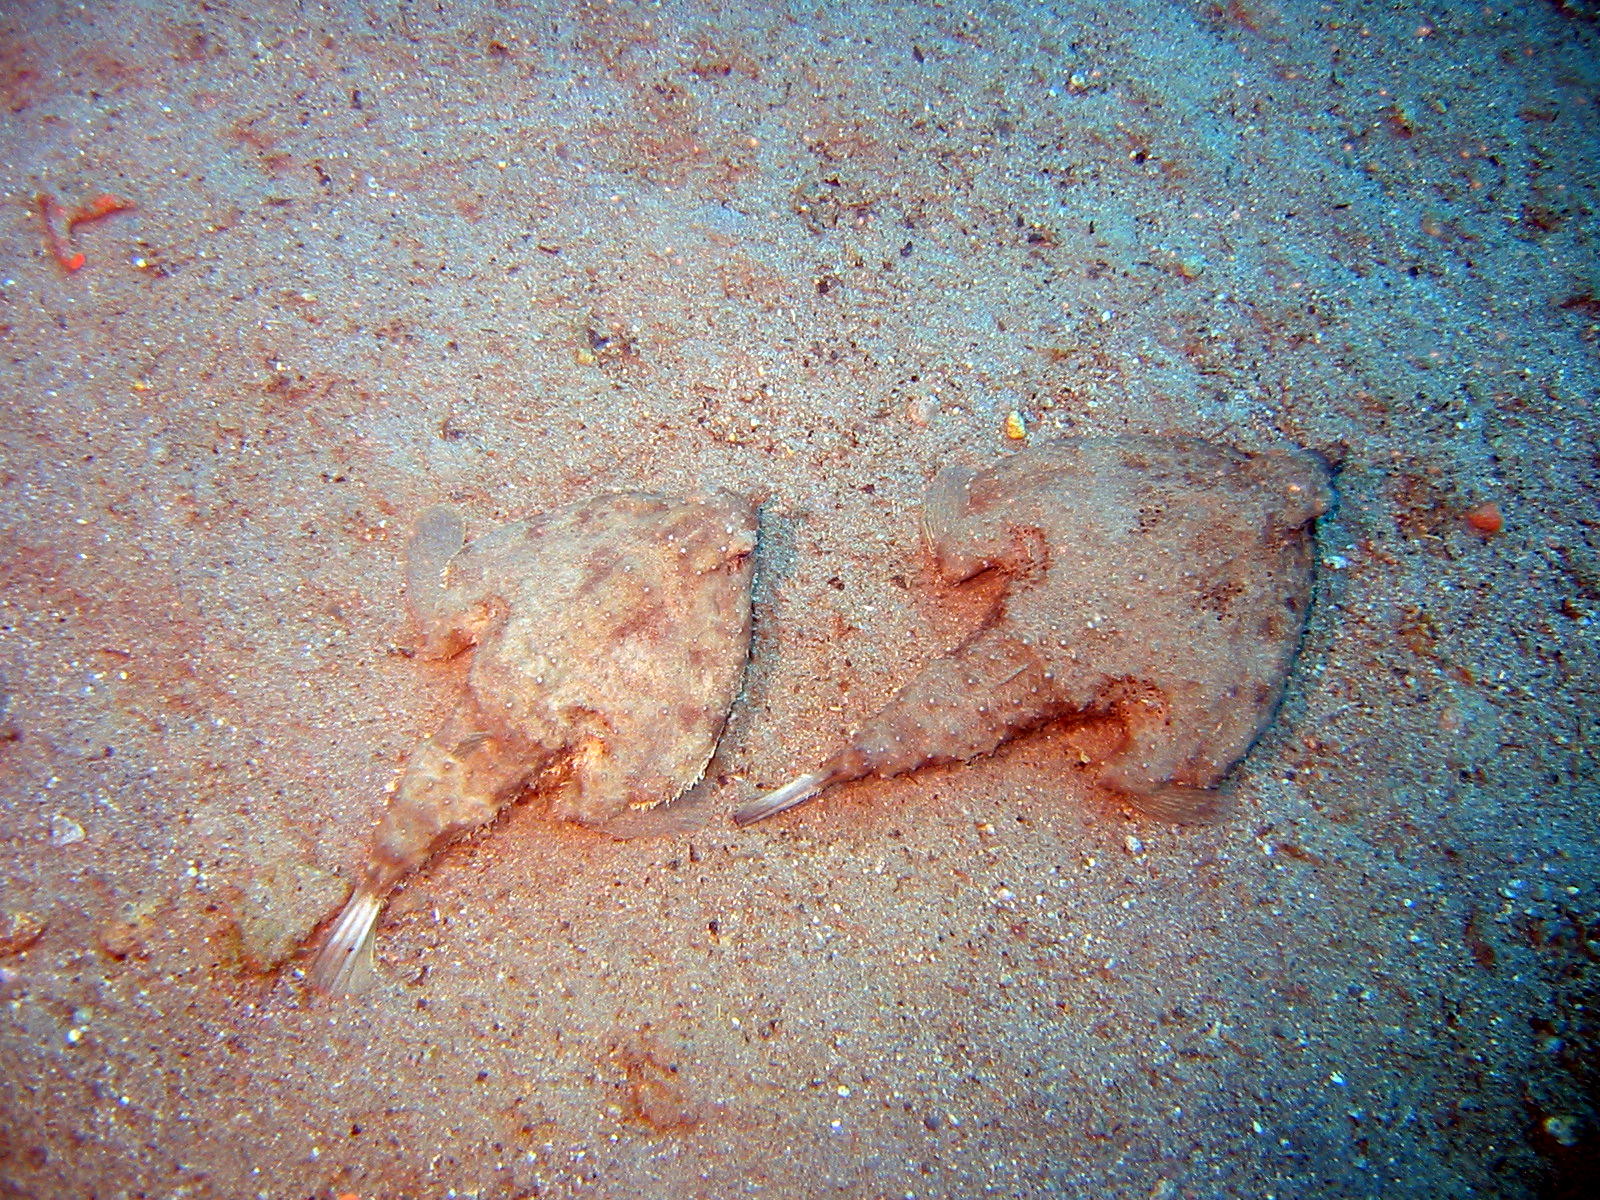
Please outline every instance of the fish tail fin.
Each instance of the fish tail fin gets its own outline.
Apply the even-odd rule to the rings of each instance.
[[[837,779],[837,772],[824,769],[816,772],[801,775],[779,788],[735,810],[733,818],[737,825],[745,826],[770,817],[813,798]]]
[[[366,883],[357,887],[337,919],[312,965],[309,979],[316,990],[334,996],[354,994],[366,989],[375,974],[372,949],[375,924],[383,903],[383,895]]]

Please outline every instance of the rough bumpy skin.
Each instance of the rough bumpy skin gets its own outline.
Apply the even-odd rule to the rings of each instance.
[[[555,816],[623,834],[643,831],[637,814],[672,801],[702,776],[737,691],[748,652],[755,505],[726,494],[682,502],[642,493],[601,497],[500,527],[463,546],[463,523],[449,510],[433,509],[419,519],[408,550],[408,586],[426,657],[448,657],[475,646],[463,696],[444,726],[415,751],[376,834],[366,872],[313,968],[313,981],[326,990],[346,990],[370,969],[371,929],[384,897],[397,881],[446,844],[482,825],[537,782]]]
[[[1295,450],[1252,454],[1199,440],[1122,437],[1068,441],[1028,448],[977,474],[955,467],[941,473],[929,490],[922,517],[926,542],[944,579],[955,585],[993,568],[1011,577],[1005,602],[992,623],[948,656],[928,665],[828,763],[737,813],[740,823],[761,819],[846,779],[901,773],[929,763],[969,760],[1032,728],[1063,717],[1113,717],[1124,726],[1124,744],[1098,766],[1097,779],[1149,812],[1177,819],[1193,813],[1254,742],[1275,711],[1303,628],[1312,578],[1311,523],[1332,503],[1327,474],[1320,460]]]

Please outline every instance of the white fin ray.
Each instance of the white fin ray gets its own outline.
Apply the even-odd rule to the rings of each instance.
[[[358,887],[339,916],[312,966],[310,977],[313,987],[330,995],[348,995],[365,991],[375,975],[372,949],[375,924],[384,898],[367,888]]]
[[[799,776],[783,786],[737,809],[733,818],[738,826],[748,825],[770,817],[813,798],[834,780],[836,773],[825,770]]]

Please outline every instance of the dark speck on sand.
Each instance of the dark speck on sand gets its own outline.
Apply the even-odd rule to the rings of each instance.
[[[1169,3],[730,5],[693,0],[543,4],[16,3],[0,9],[0,486],[0,1196],[24,1198],[1029,1197],[1573,1197],[1600,1193],[1600,948],[1595,621],[1600,618],[1600,18],[1587,0],[1495,4],[1173,0]],[[1073,729],[1045,728],[978,762],[837,786],[823,802],[740,831],[732,810],[818,762],[980,617],[942,585],[919,544],[918,503],[937,471],[1052,439],[1134,435],[1306,448],[1334,466],[1337,506],[1317,523],[1315,594],[1282,704],[1208,825],[1161,824],[1095,789]],[[409,651],[402,542],[419,512],[448,503],[481,529],[613,490],[683,495],[714,488],[763,496],[750,667],[698,796],[715,816],[692,834],[619,842],[526,805],[408,879],[383,916],[376,988],[355,1007],[310,996],[304,971],[407,753],[446,717],[457,679]],[[133,205],[46,235],[39,196],[67,215],[114,196]]]

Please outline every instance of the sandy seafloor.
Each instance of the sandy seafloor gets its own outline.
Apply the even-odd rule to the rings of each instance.
[[[1595,1185],[1600,1041],[1595,619],[1599,612],[1600,14],[1589,0],[1480,4],[574,5],[221,3],[6,4],[0,24],[4,204],[0,224],[0,676],[0,1194],[9,1197],[1330,1197],[1578,1196]],[[735,831],[731,808],[810,766],[965,627],[922,559],[916,506],[940,465],[997,459],[1014,410],[1032,439],[1130,430],[1312,448],[1337,465],[1338,509],[1320,522],[1315,608],[1281,714],[1231,781],[1221,821],[1164,827],[1091,790],[1064,731],[1044,731],[976,764],[849,786],[776,821]],[[625,843],[549,822],[533,803],[415,876],[379,928],[380,989],[333,1006],[306,995],[302,944],[341,901],[399,763],[449,707],[458,674],[409,657],[400,554],[413,515],[445,500],[479,528],[606,489],[764,491],[751,668],[705,786],[716,817],[693,836]],[[42,242],[37,192],[71,205],[114,192],[138,208],[76,229],[83,270],[61,271]],[[1493,501],[1505,528],[1481,534],[1464,514]]]

